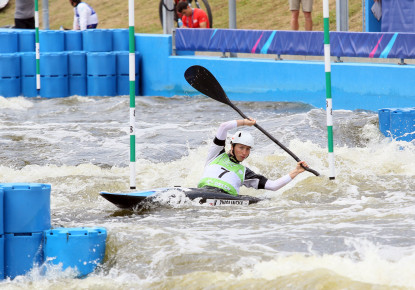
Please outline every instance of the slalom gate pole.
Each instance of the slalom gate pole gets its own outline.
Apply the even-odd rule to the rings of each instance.
[[[135,133],[135,38],[134,33],[134,0],[129,0],[129,82],[130,104],[130,166],[130,189],[136,189],[136,182],[135,178],[136,172],[136,157],[135,142],[136,138]]]
[[[329,22],[329,5],[328,0],[323,0],[323,6],[324,28],[324,50],[325,68],[326,90],[326,109],[327,121],[328,143],[328,148],[329,170],[329,179],[334,181],[335,177],[334,157],[333,146],[333,130],[332,101],[331,78],[331,66],[330,59],[331,55],[330,48]]]
[[[38,0],[35,0],[35,37],[36,65],[36,89],[39,90],[40,90],[40,54],[39,35],[39,19],[38,4]]]

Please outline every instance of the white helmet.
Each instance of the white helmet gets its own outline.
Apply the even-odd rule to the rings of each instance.
[[[252,135],[250,133],[241,131],[237,131],[231,138],[231,144],[242,144],[248,146],[252,148],[254,145],[254,139]]]

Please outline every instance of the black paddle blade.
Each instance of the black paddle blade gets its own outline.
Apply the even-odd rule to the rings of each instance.
[[[228,98],[222,87],[213,75],[205,68],[199,65],[195,65],[188,68],[185,72],[184,76],[188,83],[194,88],[198,91],[207,96],[215,100],[230,106],[241,115],[244,119],[248,118],[245,114],[236,107]],[[270,134],[257,124],[253,125],[262,132],[290,155],[298,162],[301,160],[298,157],[286,147],[273,137]],[[320,174],[318,172],[310,168],[304,168],[308,171],[311,172],[317,176]]]
[[[222,87],[216,79],[207,69],[199,65],[195,65],[188,68],[185,72],[184,76],[187,82],[194,88],[198,91],[207,96],[215,100],[225,104],[230,105],[230,102],[227,96]]]

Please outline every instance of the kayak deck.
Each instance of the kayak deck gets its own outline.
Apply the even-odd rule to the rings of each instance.
[[[199,204],[222,205],[247,205],[259,202],[262,199],[246,195],[241,195],[235,196],[218,191],[202,188],[195,188],[173,187],[171,188],[162,188],[145,191],[132,192],[128,193],[120,193],[100,192],[100,195],[118,207],[125,209],[132,209],[145,202],[157,202],[157,197],[164,193],[170,192],[173,197],[176,193],[183,194],[191,200],[198,200]]]

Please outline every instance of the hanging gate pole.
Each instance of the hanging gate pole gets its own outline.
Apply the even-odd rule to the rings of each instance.
[[[135,178],[136,174],[136,157],[135,142],[136,138],[135,133],[135,54],[134,17],[134,0],[129,0],[129,83],[130,105],[130,154],[130,189],[136,189],[136,182]]]
[[[333,130],[332,101],[331,78],[331,66],[330,59],[331,55],[330,48],[329,22],[329,5],[328,0],[323,0],[323,6],[324,28],[324,51],[325,67],[326,89],[326,109],[327,121],[328,143],[328,148],[329,170],[329,179],[335,179],[334,154],[333,149]]]

